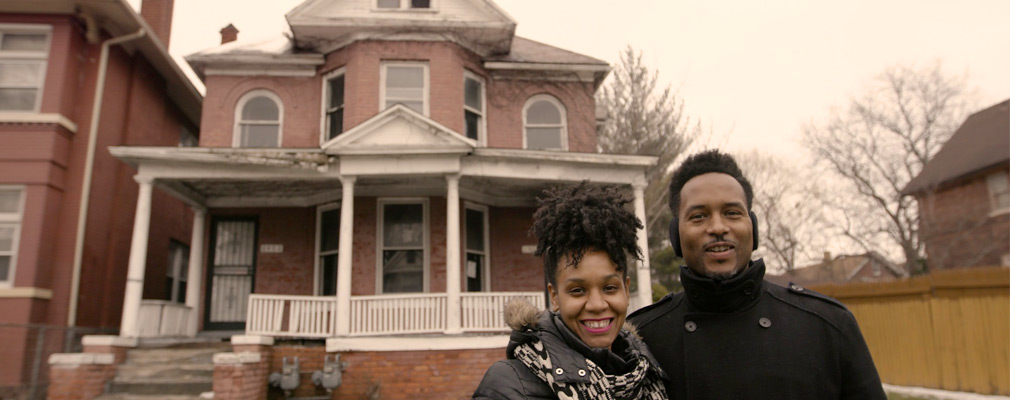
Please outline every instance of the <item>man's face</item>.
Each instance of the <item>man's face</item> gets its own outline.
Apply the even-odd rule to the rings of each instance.
[[[700,275],[718,279],[723,279],[733,276],[747,266],[750,260],[753,244],[753,228],[748,214],[746,198],[742,187],[732,176],[721,173],[706,173],[690,179],[681,189],[679,210],[678,211],[680,240],[686,265]]]

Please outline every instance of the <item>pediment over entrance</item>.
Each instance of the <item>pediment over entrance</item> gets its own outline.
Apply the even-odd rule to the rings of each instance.
[[[440,154],[463,154],[471,152],[478,144],[475,140],[469,139],[430,119],[402,105],[395,105],[324,144],[321,149],[327,154],[336,155],[379,155]]]

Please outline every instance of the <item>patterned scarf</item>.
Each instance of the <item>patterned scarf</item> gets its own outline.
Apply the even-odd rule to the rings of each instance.
[[[560,400],[588,400],[592,399],[613,400],[625,399],[634,400],[663,400],[667,398],[664,388],[657,375],[648,373],[650,365],[647,359],[640,355],[637,364],[633,370],[621,375],[608,375],[598,366],[590,360],[586,359],[590,381],[586,383],[566,383],[554,381],[554,369],[549,355],[540,340],[536,339],[530,342],[519,345],[514,349],[514,355],[536,375],[550,386]]]

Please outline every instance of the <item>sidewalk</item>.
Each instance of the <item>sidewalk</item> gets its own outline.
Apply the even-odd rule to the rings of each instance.
[[[986,395],[964,392],[958,392],[934,389],[883,384],[884,389],[888,393],[893,393],[911,396],[930,398],[940,400],[1010,400],[1008,396]]]

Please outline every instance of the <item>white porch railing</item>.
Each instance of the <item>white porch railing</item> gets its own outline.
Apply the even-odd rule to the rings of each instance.
[[[138,335],[143,338],[160,337],[178,337],[187,336],[189,319],[191,308],[183,304],[164,300],[142,300],[140,304],[138,323],[139,329]]]
[[[446,293],[436,293],[432,294],[409,294],[362,296],[351,296],[351,323],[350,334],[363,336],[368,335],[425,333],[445,331],[446,325]]]
[[[249,298],[246,326],[246,332],[250,335],[304,337],[315,337],[324,338],[333,336],[335,332],[336,304],[336,299],[332,297],[273,295],[252,294]]]
[[[447,311],[447,295],[443,293],[413,293],[407,294],[361,296],[351,296],[350,336],[363,336],[409,334],[442,332],[446,330]],[[249,305],[246,332],[250,335],[293,337],[322,338],[335,336],[336,316],[336,297],[296,296],[253,294],[249,298]],[[512,298],[522,298],[543,309],[544,297],[542,292],[496,292],[492,293],[461,293],[461,319],[463,332],[508,332],[503,316],[504,305]]]
[[[475,332],[506,331],[510,329],[505,322],[503,312],[505,304],[514,299],[523,299],[540,309],[544,309],[544,292],[471,292],[461,294],[462,312],[462,330]]]

